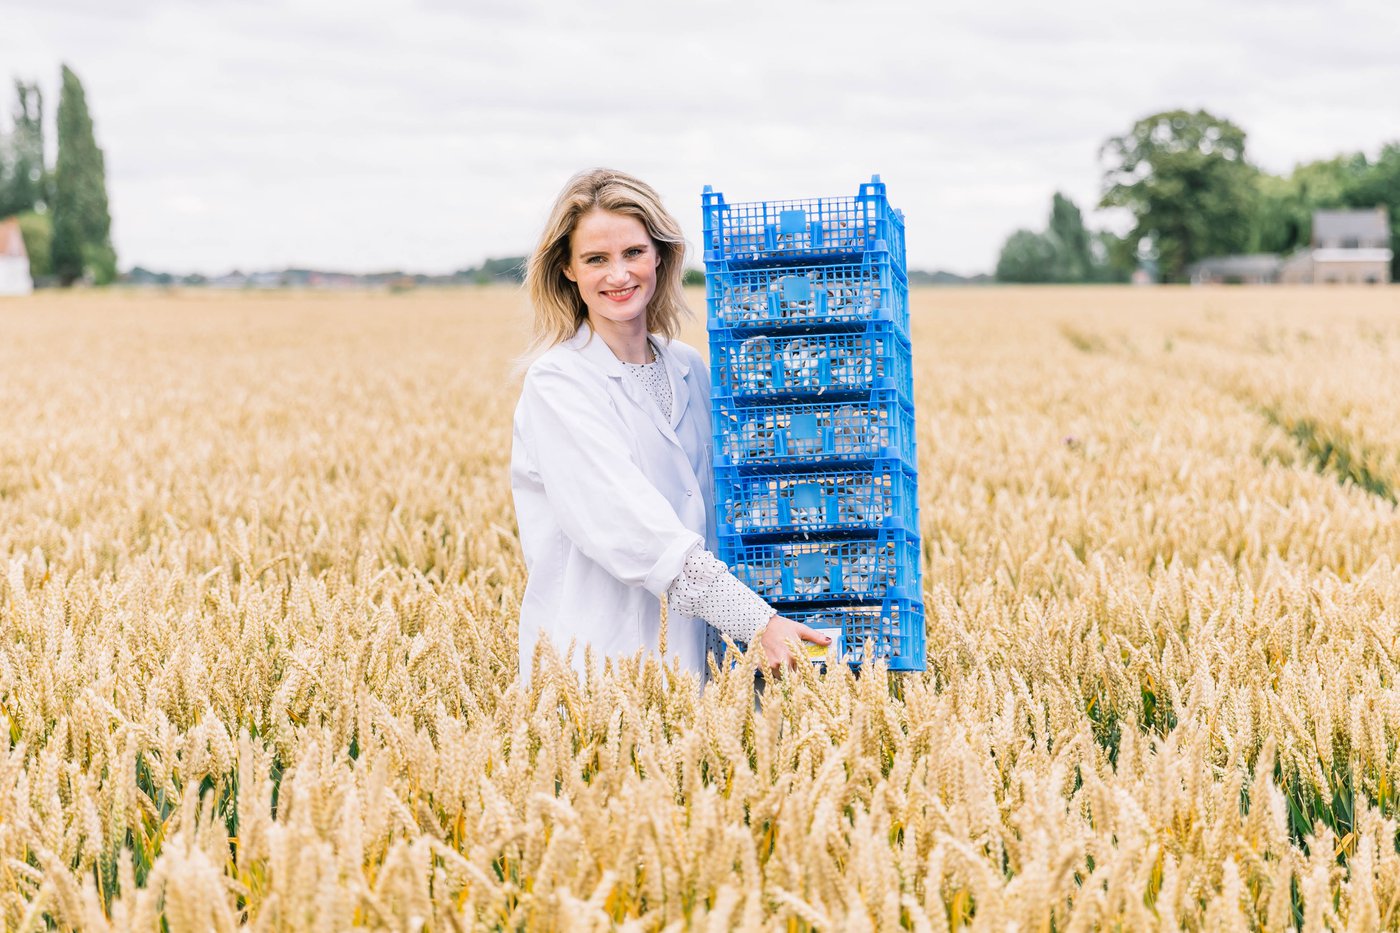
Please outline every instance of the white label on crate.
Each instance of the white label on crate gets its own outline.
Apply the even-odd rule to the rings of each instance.
[[[835,660],[840,647],[841,639],[841,626],[809,626],[813,631],[819,634],[824,634],[830,637],[831,641],[829,645],[819,645],[808,642],[804,643],[804,648],[809,659],[814,663],[829,663]]]

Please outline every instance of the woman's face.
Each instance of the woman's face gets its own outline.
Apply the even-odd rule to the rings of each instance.
[[[576,285],[595,327],[602,321],[625,325],[639,320],[644,329],[646,310],[655,292],[660,255],[644,225],[635,217],[595,209],[579,218],[570,240],[570,260],[563,271],[565,276]]]

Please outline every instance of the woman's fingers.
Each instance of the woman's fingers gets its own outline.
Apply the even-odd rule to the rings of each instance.
[[[786,640],[772,648],[766,647],[764,652],[768,667],[775,672],[788,668],[794,667],[796,663],[796,657],[788,645],[795,642],[790,640]]]
[[[798,638],[790,636],[777,650],[774,654],[769,656],[771,669],[778,670],[796,668],[801,661],[805,659],[805,653],[801,650]]]
[[[791,639],[786,639],[771,651],[767,653],[769,667],[774,671],[795,666],[795,657],[789,646]]]
[[[801,641],[823,646],[831,644],[831,637],[802,624],[776,614],[765,628],[761,641],[769,667],[775,671],[796,667],[806,656],[801,646]]]

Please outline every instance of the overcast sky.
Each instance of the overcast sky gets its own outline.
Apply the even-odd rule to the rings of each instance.
[[[120,265],[212,273],[299,265],[338,269],[443,272],[529,251],[556,191],[575,170],[599,164],[633,171],[657,187],[695,246],[700,234],[699,192],[710,183],[731,201],[853,194],[859,182],[878,171],[907,217],[910,267],[989,271],[1006,236],[1017,227],[1041,228],[1057,188],[1089,211],[1100,194],[1099,146],[1149,113],[1178,107],[1207,109],[1244,127],[1252,160],[1271,171],[1400,139],[1400,4],[1394,0],[1134,3],[1073,0],[1004,3],[766,0],[705,3],[511,0],[7,0],[0,8],[0,76],[39,79],[53,120],[61,61],[82,78],[103,150]],[[1121,218],[1090,214],[1092,225],[1121,223]]]

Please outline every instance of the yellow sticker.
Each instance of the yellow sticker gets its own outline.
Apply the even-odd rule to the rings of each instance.
[[[804,649],[809,659],[814,663],[821,663],[830,661],[833,657],[840,637],[840,628],[822,628],[812,627],[815,632],[831,637],[831,643],[824,645],[804,642]]]

